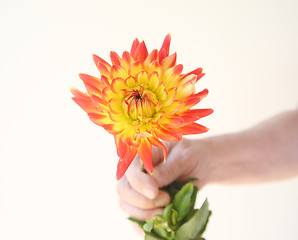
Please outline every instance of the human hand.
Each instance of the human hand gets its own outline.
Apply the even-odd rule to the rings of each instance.
[[[119,204],[122,209],[132,217],[143,221],[147,219],[151,219],[154,215],[162,213],[163,207],[169,203],[170,199],[169,195],[165,192],[158,189],[168,185],[175,180],[182,181],[192,177],[198,178],[200,179],[197,185],[201,187],[205,184],[205,177],[207,174],[208,161],[207,156],[207,149],[203,141],[197,140],[190,140],[184,139],[179,142],[166,142],[164,143],[168,150],[168,157],[166,163],[163,163],[163,153],[161,148],[154,147],[152,150],[152,158],[154,167],[154,171],[152,175],[144,173],[138,157],[133,161],[126,174],[117,184],[117,190],[119,197]]]

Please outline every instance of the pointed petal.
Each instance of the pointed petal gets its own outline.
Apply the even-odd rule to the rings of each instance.
[[[190,109],[192,107],[198,103],[205,97],[208,95],[208,89],[204,89],[204,90],[196,94],[194,94],[190,96],[184,100],[183,101],[181,106],[178,112],[180,113]]]
[[[92,76],[85,74],[81,74],[83,73],[79,74],[80,79],[86,84],[92,85],[93,86],[99,89],[101,89],[101,86],[100,79],[93,76]]]
[[[154,130],[154,132],[158,138],[159,138],[165,141],[178,141],[182,140],[182,134],[179,133],[175,131],[172,130],[174,129],[166,129],[160,126]]]
[[[73,98],[72,96],[73,101],[77,103],[84,111],[88,113],[91,112],[99,112],[93,104],[89,95],[81,92],[78,90],[74,88],[71,88],[71,91],[74,96]]]
[[[105,76],[109,77],[109,73],[111,68],[111,65],[101,58],[96,55],[93,55],[93,59],[96,66],[101,74],[101,75],[105,75]]]
[[[177,89],[177,87],[173,87],[175,88],[172,88],[167,91],[168,95],[166,100],[162,102],[163,107],[166,107],[172,104],[176,97]]]
[[[109,103],[109,105],[110,111],[114,113],[114,114],[118,114],[123,112],[123,103],[121,99],[117,98],[113,98],[111,99],[110,99],[108,103]]]
[[[161,66],[165,69],[170,68],[176,65],[176,62],[177,54],[175,53],[171,55],[164,58],[161,62]]]
[[[124,67],[117,65],[113,65],[111,69],[110,75],[112,80],[113,79],[120,77],[118,78],[126,79],[128,76],[128,74]]]
[[[137,73],[141,72],[143,69],[143,67],[140,61],[136,61],[138,62],[134,62],[130,67],[128,71],[128,74],[131,76],[135,77]]]
[[[151,62],[158,60],[157,59],[158,53],[157,49],[154,49],[149,55],[144,62],[144,67],[146,71],[148,66]]]
[[[109,118],[108,114],[101,112],[103,113],[98,112],[96,113],[88,113],[88,115],[91,121],[97,125],[102,126],[105,124],[108,124],[112,121]]]
[[[136,81],[134,77],[130,76],[125,80],[125,85],[128,87],[133,88],[131,87],[135,87],[136,83]]]
[[[171,115],[176,113],[182,106],[182,101],[178,100],[174,100],[176,101],[173,101],[171,105],[164,107],[163,105],[160,111],[165,111],[167,115]]]
[[[148,51],[144,41],[142,41],[138,46],[134,53],[132,54],[133,58],[137,61],[141,61],[142,62],[146,59],[148,55]]]
[[[137,150],[137,152],[144,165],[144,169],[148,172],[152,174],[153,172],[152,155],[152,146],[150,142],[146,139],[141,139],[141,143]]]
[[[204,70],[202,68],[198,68],[186,74],[181,75],[181,77],[182,79],[186,77],[187,76],[188,76],[192,74],[196,75],[197,77],[196,81],[197,81],[206,74],[201,72]]]
[[[148,86],[151,91],[155,91],[159,84],[159,80],[158,73],[156,72],[152,72],[149,76],[149,82]]]
[[[178,127],[178,131],[182,133],[183,135],[198,134],[206,132],[209,130],[208,128],[202,125],[195,123],[191,123],[185,126],[183,126],[179,128]]]
[[[132,147],[128,147],[126,151],[125,150],[125,155],[123,159],[120,159],[118,163],[117,168],[116,176],[117,180],[120,180],[127,170],[131,163],[134,159],[136,155],[137,151],[136,149]]]
[[[178,84],[179,78],[180,80],[180,75],[183,69],[183,65],[179,64],[175,66],[166,70],[165,71],[164,75],[163,80],[167,88],[172,88],[177,86]]]
[[[159,78],[162,79],[164,75],[164,71],[162,67],[161,66],[158,61],[152,61],[154,62],[150,63],[147,69],[148,73],[154,72],[154,71],[158,73]]]
[[[169,34],[167,34],[165,38],[161,48],[159,52],[159,60],[160,62],[166,57],[169,55],[170,45],[171,39],[171,35]]]
[[[109,68],[111,68],[111,65],[103,59],[98,56],[94,54],[93,55],[93,60],[96,66],[99,62],[100,63],[108,67]]]
[[[113,65],[119,65],[120,67],[121,63],[121,59],[117,53],[113,51],[110,52],[110,57]]]
[[[193,74],[192,74],[188,76],[179,81],[178,85],[178,89],[176,97],[178,99],[184,99],[195,93],[195,85],[197,76]]]
[[[102,99],[96,95],[91,95],[92,104],[101,110],[109,111],[109,108],[107,102]]]
[[[125,83],[124,79],[120,78],[117,78],[113,79],[111,84],[111,88],[114,93],[119,94],[119,93],[122,89],[126,89],[128,87],[125,84]]]
[[[129,68],[134,61],[134,60],[130,53],[126,51],[124,53],[123,51],[122,58],[122,62],[121,62],[123,67],[126,69],[127,72]]]
[[[135,78],[137,86],[138,85],[149,83],[148,82],[149,77],[147,72],[143,70],[144,71],[142,71],[137,74],[136,74]]]
[[[133,42],[130,53],[132,54],[130,55],[133,55],[139,44],[139,40],[136,38]]]
[[[153,145],[157,147],[161,147],[163,150],[164,158],[164,162],[166,161],[168,152],[167,149],[164,144],[160,141],[159,141],[157,137],[149,137],[151,138],[147,138],[149,142]]]

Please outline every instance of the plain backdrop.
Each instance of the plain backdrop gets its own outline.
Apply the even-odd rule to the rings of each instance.
[[[292,0],[198,1],[165,1],[161,0],[143,1],[78,1],[38,0],[16,1],[0,0],[0,240],[49,240],[142,239],[133,230],[118,206],[115,177],[117,158],[113,137],[90,121],[82,110],[71,101],[70,85],[83,90],[83,85],[78,77],[78,72],[99,76],[90,54],[94,53],[108,60],[110,50],[120,53],[129,49],[135,37],[146,41],[149,50],[160,47],[166,34],[171,32],[172,38],[171,52],[178,51],[178,63],[182,63],[186,72],[202,66],[206,74],[197,85],[198,91],[208,87],[210,94],[198,107],[212,107],[215,113],[199,122],[212,129],[208,133],[194,137],[201,138],[245,129],[278,113],[297,107],[298,99],[298,1]],[[199,193],[198,206],[207,196],[213,213],[205,237],[209,240],[298,239],[298,178],[291,180],[258,185],[221,186],[217,185],[208,186]]]

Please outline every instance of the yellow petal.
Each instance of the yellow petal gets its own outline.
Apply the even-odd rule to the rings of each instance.
[[[143,67],[140,61],[136,61],[138,62],[133,63],[130,67],[128,71],[129,75],[135,77],[137,73],[141,72],[143,69]]]
[[[155,91],[159,84],[159,80],[158,73],[154,71],[154,72],[151,73],[149,77],[149,82],[148,87],[151,91]]]

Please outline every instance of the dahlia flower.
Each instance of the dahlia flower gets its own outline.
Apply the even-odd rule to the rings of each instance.
[[[162,141],[180,141],[183,135],[196,134],[205,132],[209,129],[195,122],[195,121],[212,113],[213,109],[190,109],[208,94],[208,89],[196,93],[195,84],[203,75],[202,68],[198,68],[186,74],[182,74],[183,65],[176,63],[176,53],[169,55],[171,36],[167,34],[160,50],[155,49],[149,54],[144,41],[134,40],[130,52],[124,51],[121,58],[116,52],[110,52],[111,64],[97,56],[93,55],[94,62],[100,73],[99,78],[85,74],[79,74],[80,79],[84,82],[87,92],[84,93],[74,88],[70,89],[75,97],[71,98],[87,113],[91,121],[100,126],[114,136],[117,152],[119,159],[116,176],[118,180],[122,177],[137,154],[140,158],[146,171],[153,174],[152,155],[152,145],[163,148],[164,161],[167,157],[167,150]]]

